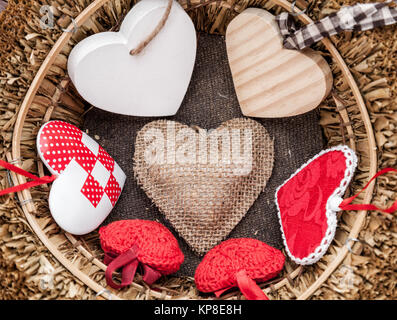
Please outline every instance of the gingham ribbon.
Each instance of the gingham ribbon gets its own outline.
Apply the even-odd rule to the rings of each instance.
[[[283,47],[289,49],[303,49],[322,39],[339,33],[345,30],[362,31],[393,24],[397,22],[397,9],[389,6],[390,3],[395,1],[390,0],[380,3],[357,4],[355,5],[342,7],[339,11],[328,16],[319,21],[306,25],[297,31],[292,17],[289,13],[284,12],[277,16],[276,19],[282,35],[284,38]]]

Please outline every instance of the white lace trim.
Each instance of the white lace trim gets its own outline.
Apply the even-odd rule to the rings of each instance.
[[[342,145],[331,148],[322,151],[304,164],[281,185],[276,190],[275,198],[282,235],[285,247],[288,254],[291,259],[298,264],[305,265],[309,265],[316,262],[325,254],[334,237],[337,225],[336,212],[340,210],[335,210],[335,204],[343,197],[344,193],[352,178],[358,162],[355,152],[348,147],[343,145]],[[314,160],[327,153],[333,151],[342,151],[346,158],[346,168],[344,177],[339,185],[327,201],[326,210],[326,214],[328,226],[326,233],[318,247],[309,255],[301,259],[292,255],[288,247],[282,224],[280,209],[278,203],[278,193],[281,188],[300,171]]]

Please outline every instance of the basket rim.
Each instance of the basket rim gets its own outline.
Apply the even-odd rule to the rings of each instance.
[[[56,57],[67,44],[72,36],[74,28],[82,26],[92,14],[111,0],[95,0],[81,12],[60,36],[44,60],[34,78],[24,98],[18,113],[12,138],[12,152],[7,154],[7,160],[21,159],[21,140],[24,123],[33,100],[47,73],[54,62]],[[17,193],[24,214],[33,231],[59,262],[76,277],[98,294],[108,299],[107,295],[102,294],[109,290],[92,279],[68,260],[64,255],[51,241],[40,227],[35,218],[33,200],[29,189]],[[373,176],[377,169],[377,157],[375,136],[365,103],[357,84],[345,62],[337,49],[329,39],[325,38],[321,41],[333,58],[340,69],[352,92],[364,124],[368,140],[370,163],[368,176]],[[345,244],[338,252],[334,260],[328,264],[326,268],[321,274],[297,299],[307,299],[323,284],[345,258],[348,252],[348,248]],[[81,254],[102,270],[106,269],[105,265],[84,248],[74,236],[65,232],[64,234],[71,244],[79,250]],[[357,213],[348,237],[356,238],[364,225],[367,211],[362,210]],[[286,0],[270,0],[275,4],[290,12],[292,8],[297,14],[301,10],[297,7],[291,8],[291,3]],[[372,198],[375,184],[371,184],[365,192],[363,201],[369,203]],[[12,182],[16,185],[27,182],[25,177],[11,173]],[[305,14],[299,14],[298,17],[301,22],[308,24],[314,22]],[[293,279],[301,273],[303,267],[299,266],[289,274],[289,278]],[[276,290],[289,283],[287,278],[272,286],[272,290]],[[170,299],[173,297],[151,290],[154,297],[162,299]],[[341,110],[337,108],[343,120],[349,117],[347,109]],[[52,111],[50,105],[43,119],[50,118]],[[137,283],[133,282],[133,286],[140,291],[146,289]],[[122,299],[116,294],[112,294],[113,299]],[[211,0],[203,5],[212,3]],[[268,288],[264,292],[271,292]]]

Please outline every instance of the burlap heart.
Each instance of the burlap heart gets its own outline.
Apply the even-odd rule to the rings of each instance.
[[[217,129],[208,131],[200,128],[192,128],[177,122],[165,120],[153,121],[146,125],[138,132],[135,145],[134,164],[134,174],[139,184],[177,231],[197,254],[203,254],[224,239],[240,221],[265,187],[272,173],[274,145],[264,126],[253,120],[241,117],[224,122]]]

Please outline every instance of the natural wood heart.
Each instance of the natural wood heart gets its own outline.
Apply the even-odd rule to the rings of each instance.
[[[331,70],[321,55],[310,49],[306,49],[302,51],[289,50],[282,48],[282,37],[273,15],[262,9],[248,8],[231,21],[226,31],[226,42],[228,57],[236,92],[243,114],[247,116],[270,118],[292,116],[304,113],[316,108],[329,93],[332,87],[333,82]]]
[[[196,253],[203,254],[225,238],[240,221],[265,187],[273,169],[273,142],[263,125],[251,119],[239,118],[227,121],[215,130],[194,129],[180,123],[164,120],[155,121],[148,124],[139,131],[135,142],[134,171],[136,179],[146,193]]]

